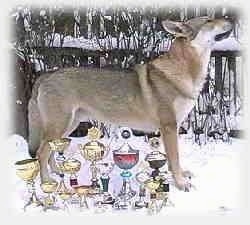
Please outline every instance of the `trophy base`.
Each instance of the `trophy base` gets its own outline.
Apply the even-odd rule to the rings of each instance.
[[[143,201],[136,201],[134,204],[134,209],[138,209],[147,208],[148,207],[148,203]]]
[[[127,200],[131,199],[132,198],[136,195],[136,192],[131,189],[129,192],[127,192],[121,191],[118,195],[118,197],[125,198]]]
[[[55,211],[60,210],[60,207],[54,206],[45,206],[43,210],[45,212],[49,210]]]
[[[148,215],[154,215],[158,213],[159,213],[160,210],[158,205],[157,204],[156,199],[151,199],[151,200],[148,204],[148,212],[147,210]]]
[[[107,193],[109,194],[104,194],[102,204],[112,204],[116,201],[115,200],[111,195],[112,194]]]
[[[117,210],[126,210],[130,208],[131,206],[130,202],[124,199],[119,198],[117,199],[116,200],[114,204],[113,203],[113,208]]]
[[[91,197],[95,196],[96,195],[100,194],[101,190],[100,192],[100,188],[97,188],[91,187],[91,189],[89,189],[88,196]]]
[[[130,181],[126,179],[123,179],[123,182],[122,187],[118,195],[119,198],[120,196],[120,198],[128,200],[132,198],[136,195],[136,191],[135,191],[131,188]]]
[[[24,205],[23,210],[26,211],[27,207],[33,205],[36,207],[42,206],[43,208],[44,206],[44,205],[38,198],[35,193],[32,193],[32,195],[27,203]]]

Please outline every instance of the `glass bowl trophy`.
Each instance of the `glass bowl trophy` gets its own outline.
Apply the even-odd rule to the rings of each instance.
[[[119,148],[121,149],[115,150],[113,152],[113,158],[115,163],[119,168],[123,170],[120,175],[121,175],[123,181],[122,186],[122,187],[114,204],[114,208],[119,209],[126,209],[130,207],[130,203],[128,200],[135,196],[136,192],[131,188],[130,177],[131,179],[132,174],[129,170],[131,169],[138,163],[139,159],[139,150],[134,150],[125,140],[125,143]],[[130,128],[124,128],[121,132],[121,137],[126,140],[130,138],[132,136],[132,132]]]
[[[32,194],[31,195],[29,199],[23,208],[25,212],[26,210],[26,209],[29,205],[42,206],[43,206],[43,204],[38,198],[36,194],[35,187],[35,183],[34,181],[38,174],[40,169],[38,159],[23,159],[25,160],[17,161],[15,164],[16,171],[16,175],[24,181],[26,182],[28,188],[28,192]]]
[[[100,193],[100,184],[98,183],[98,179],[97,174],[98,176],[99,169],[96,164],[98,160],[102,160],[106,155],[108,151],[108,149],[105,145],[98,141],[99,138],[100,140],[101,132],[98,128],[93,127],[88,130],[88,136],[91,141],[87,143],[84,145],[80,144],[78,145],[82,156],[83,156],[83,158],[91,162],[90,166],[91,174],[91,185],[93,189],[93,192]]]

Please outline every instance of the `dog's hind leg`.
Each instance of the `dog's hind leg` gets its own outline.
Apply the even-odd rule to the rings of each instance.
[[[43,182],[47,180],[52,180],[49,176],[48,169],[48,163],[50,156],[50,152],[48,144],[48,141],[61,138],[66,134],[69,127],[72,122],[74,113],[57,102],[55,106],[56,101],[52,101],[55,99],[42,99],[42,97],[39,105],[40,111],[43,128],[43,136],[37,154],[39,160],[40,166],[40,171],[41,181]]]
[[[69,125],[62,137],[68,137],[78,126],[80,122],[80,120],[73,115],[73,120]],[[49,163],[51,170],[51,172],[58,174],[59,174],[59,171],[56,165],[55,157],[54,156],[55,152],[51,152],[49,159]]]

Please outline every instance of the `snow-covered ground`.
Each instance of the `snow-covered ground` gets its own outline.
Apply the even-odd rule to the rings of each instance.
[[[96,38],[88,39],[87,39],[83,37],[75,38],[71,36],[66,36],[64,39],[62,48],[63,47],[73,47],[92,50],[101,50]],[[229,38],[220,41],[215,43],[213,50],[220,50],[224,51],[226,50],[237,51],[241,51],[243,46],[242,47],[242,42],[239,41],[231,34]],[[105,49],[117,48],[117,38],[111,37],[103,39],[99,39],[99,41],[101,45]],[[160,42],[159,49],[161,51],[167,51],[170,45],[169,46],[169,42],[165,37],[161,43]],[[50,44],[50,46],[56,47],[60,47],[60,35],[56,33],[53,40]],[[121,49],[125,48],[127,41],[128,43],[128,38],[126,38],[120,37],[119,41]],[[131,49],[135,49],[135,46],[138,46],[137,39],[135,41],[132,36],[129,42],[130,44],[129,48]],[[151,43],[147,49],[149,52],[152,47],[153,43]],[[47,39],[47,45],[49,41]]]
[[[192,183],[195,187],[189,192],[185,192],[178,190],[172,185],[170,187],[170,198],[174,205],[173,207],[167,207],[163,208],[159,215],[208,215],[235,215],[240,212],[244,206],[243,201],[245,197],[244,186],[244,173],[242,165],[242,156],[246,150],[246,140],[240,139],[232,139],[231,143],[224,143],[220,141],[214,142],[210,142],[206,145],[201,147],[195,144],[185,136],[181,136],[179,141],[180,151],[180,159],[183,168],[192,171],[195,175],[192,179]],[[21,137],[16,134],[8,138],[6,146],[12,159],[11,172],[11,196],[10,200],[11,209],[16,212],[21,212],[24,205],[24,200],[27,195],[25,183],[16,176],[14,162],[21,159],[30,158],[27,152],[28,149],[26,141]],[[89,140],[86,137],[82,138],[73,138],[71,143],[65,154],[66,157],[73,157],[82,161],[82,167],[78,174],[79,184],[85,184],[89,183],[89,162],[83,159],[77,147],[77,143],[85,143]],[[144,142],[144,137],[137,137],[133,136],[129,142],[132,147],[140,150],[140,162],[130,171],[134,174],[142,169],[142,162],[146,154],[151,151],[148,143]],[[121,184],[120,169],[116,167],[110,174],[110,192],[115,194],[120,190]],[[40,208],[32,209],[26,210],[26,215],[38,212],[49,214],[68,214],[63,210],[42,212]],[[122,144],[122,140],[112,141],[111,150],[103,162],[112,161],[112,149],[116,149]],[[39,177],[36,178],[36,188],[39,197],[43,198],[45,195],[41,190]],[[129,210],[127,214],[146,214],[144,210],[137,211]],[[106,214],[113,214],[126,213],[109,209]],[[132,187],[138,191],[138,184],[133,178]],[[78,211],[74,208],[70,207],[69,213],[83,213]],[[95,212],[92,206],[91,210],[84,213],[91,214]],[[108,143],[106,139],[101,139],[101,142]],[[65,179],[67,184],[69,178],[66,175]],[[135,199],[139,198],[136,195]]]

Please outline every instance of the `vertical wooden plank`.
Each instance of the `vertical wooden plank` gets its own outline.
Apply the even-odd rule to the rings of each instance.
[[[215,56],[215,88],[216,92],[220,91],[221,90],[223,85],[222,82],[222,57],[220,56]]]
[[[230,77],[232,73],[233,79],[233,101],[235,110],[236,110],[236,106],[237,108],[236,103],[237,91],[237,87],[236,72],[236,58],[234,57],[229,57],[228,60],[229,75]]]
[[[84,36],[84,38],[87,38],[88,37],[87,32],[88,31],[87,24],[87,9],[84,7],[83,7],[79,10],[80,18],[80,27],[79,25],[80,32],[80,36]]]
[[[221,6],[217,6],[215,9],[215,15],[214,13],[215,18],[221,18],[223,14],[223,8]]]
[[[207,16],[208,15],[207,8],[203,6],[200,6],[199,15],[202,16]]]
[[[187,9],[187,17],[186,15],[187,19],[190,19],[196,17],[196,12],[195,7],[192,6],[188,6]]]

